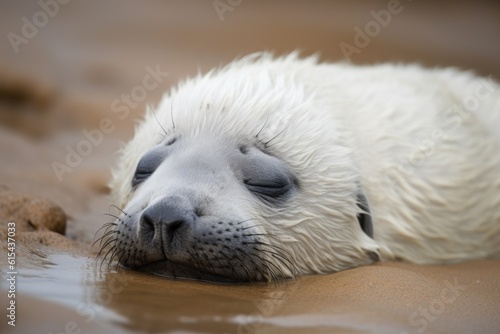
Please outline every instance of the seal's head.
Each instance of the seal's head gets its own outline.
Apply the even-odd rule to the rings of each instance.
[[[357,195],[359,191],[357,170],[346,143],[350,140],[340,125],[313,97],[313,93],[294,81],[294,76],[282,69],[293,66],[295,71],[305,71],[314,59],[298,62],[292,56],[271,62],[268,57],[241,60],[223,69],[186,81],[164,98],[155,112],[149,112],[137,128],[135,137],[125,148],[111,185],[116,202],[123,210],[111,234],[113,242],[113,256],[124,266],[165,276],[215,281],[265,281],[291,277],[298,274],[331,272],[371,262],[377,247],[374,241],[363,232],[358,222]]]

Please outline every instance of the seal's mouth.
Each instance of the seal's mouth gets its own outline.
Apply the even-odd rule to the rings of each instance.
[[[167,278],[186,280],[202,281],[212,283],[223,283],[230,284],[250,282],[250,280],[242,277],[237,279],[211,273],[179,263],[173,262],[165,259],[163,260],[150,263],[137,267],[131,268],[121,265],[126,268],[148,273]]]

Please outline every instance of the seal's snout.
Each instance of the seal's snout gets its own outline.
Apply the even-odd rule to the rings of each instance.
[[[160,200],[146,208],[142,214],[140,219],[139,236],[145,240],[153,243],[157,241],[161,242],[162,238],[166,239],[165,241],[171,243],[175,238],[180,233],[193,223],[194,217],[194,210],[191,205],[181,198],[177,197],[167,197]]]

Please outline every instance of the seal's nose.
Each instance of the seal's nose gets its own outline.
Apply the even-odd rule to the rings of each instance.
[[[150,242],[157,240],[161,240],[164,242],[172,242],[176,235],[182,232],[193,219],[194,215],[194,211],[188,202],[179,197],[168,197],[160,200],[146,208],[142,213],[139,224],[139,236]]]

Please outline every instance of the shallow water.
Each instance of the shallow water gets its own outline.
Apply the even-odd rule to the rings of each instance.
[[[262,285],[232,285],[214,284],[186,281],[174,281],[122,269],[110,270],[100,268],[100,262],[92,258],[68,254],[46,254],[46,258],[25,268],[19,269],[17,279],[20,309],[16,329],[11,331],[28,333],[41,330],[40,325],[46,332],[56,332],[64,329],[68,322],[72,322],[79,328],[95,331],[105,329],[120,332],[185,332],[250,333],[262,330],[274,332],[283,330],[302,329],[312,333],[322,332],[321,327],[335,328],[342,324],[335,324],[335,320],[322,317],[296,317],[292,319],[282,316],[272,317],[301,285],[297,280],[278,284]],[[24,316],[36,312],[39,317],[47,317],[42,325]],[[60,315],[56,314],[58,310],[62,310]],[[62,314],[71,314],[69,318]],[[22,305],[26,303],[39,305]],[[27,308],[29,313],[23,314]],[[3,283],[3,289],[8,287]]]
[[[92,258],[69,254],[51,253],[38,263],[19,269],[17,278],[18,283],[20,315],[14,333],[40,331],[40,324],[46,332],[56,332],[64,329],[68,322],[76,323],[76,327],[92,331],[105,329],[120,332],[181,332],[250,333],[263,330],[277,332],[282,330],[301,329],[313,333],[319,333],[321,327],[335,328],[342,324],[335,324],[335,320],[317,316],[292,318],[280,316],[272,317],[301,285],[297,280],[278,284],[262,285],[232,285],[214,284],[186,281],[174,281],[122,269],[110,270],[100,268],[100,262]],[[33,319],[27,319],[23,316],[35,312],[40,317],[47,316],[43,324],[36,323]],[[62,314],[71,314],[70,319]],[[61,315],[56,314],[58,310],[62,310]],[[28,307],[24,304],[37,304]],[[23,315],[25,309],[30,311]],[[3,283],[2,288],[8,287]]]
[[[303,277],[277,284],[233,285],[171,280],[118,268],[118,270],[103,268],[94,258],[74,254],[48,252],[18,269],[17,324],[15,328],[1,324],[2,332],[15,333],[58,333],[79,328],[84,333],[279,333],[381,333],[417,332],[423,326],[409,321],[412,314],[430,305],[451,283],[459,285],[458,292],[451,302],[442,303],[445,310],[426,324],[436,333],[450,328],[457,333],[466,333],[481,327],[483,333],[493,332],[500,324],[495,316],[500,290],[498,261],[477,261],[460,265],[432,267],[396,263],[364,267],[329,275]],[[8,287],[2,280],[2,291]]]

